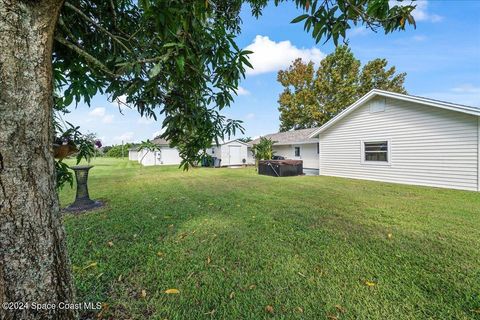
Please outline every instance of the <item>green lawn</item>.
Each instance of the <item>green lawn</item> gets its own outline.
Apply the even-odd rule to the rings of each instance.
[[[90,175],[90,196],[107,201],[107,208],[86,214],[66,216],[65,222],[79,301],[105,302],[109,307],[102,312],[103,318],[124,319],[457,319],[480,318],[480,193],[313,176],[278,178],[257,175],[253,169],[195,169],[185,172],[174,167],[143,167],[125,160],[97,159]],[[60,194],[62,206],[68,205],[74,199],[74,191],[67,187]],[[165,294],[165,289],[179,289],[179,294]]]

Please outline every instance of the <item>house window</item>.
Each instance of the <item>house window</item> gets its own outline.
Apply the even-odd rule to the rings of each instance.
[[[374,142],[364,142],[364,161],[367,162],[387,162],[388,164],[388,141],[376,141]]]
[[[214,154],[215,152],[215,148],[212,148],[211,153]]]
[[[295,157],[300,157],[300,147],[295,147],[294,152],[295,150]]]

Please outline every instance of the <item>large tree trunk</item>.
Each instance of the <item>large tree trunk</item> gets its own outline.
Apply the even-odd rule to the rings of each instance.
[[[4,302],[43,303],[57,304],[61,302],[73,302],[74,296],[70,267],[66,251],[65,236],[55,188],[54,165],[51,148],[52,142],[52,72],[51,67],[53,35],[62,0],[0,0],[0,319],[74,319],[76,314],[70,310],[36,311],[31,309],[23,310],[5,310]]]

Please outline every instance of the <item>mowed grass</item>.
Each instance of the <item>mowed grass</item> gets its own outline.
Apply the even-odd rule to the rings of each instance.
[[[254,169],[219,169],[199,168],[185,172],[174,167],[142,167],[126,160],[96,159],[90,174],[90,196],[107,202],[106,208],[89,213],[65,216],[69,251],[72,262],[79,301],[107,303],[99,317],[115,319],[480,319],[480,193],[336,178],[310,176],[278,178],[257,175]],[[67,186],[60,194],[62,206],[68,205],[74,199],[74,191]],[[179,289],[179,294],[166,294],[165,289]],[[85,318],[96,313],[83,312]]]

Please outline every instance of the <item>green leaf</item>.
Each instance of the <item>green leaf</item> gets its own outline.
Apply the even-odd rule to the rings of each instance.
[[[302,21],[309,17],[309,15],[308,14],[304,14],[302,15],[301,15],[293,19],[290,23],[297,23]]]
[[[149,71],[149,77],[152,78],[156,77],[160,72],[162,67],[163,66],[159,63],[158,63],[156,64],[155,64],[153,68]]]

